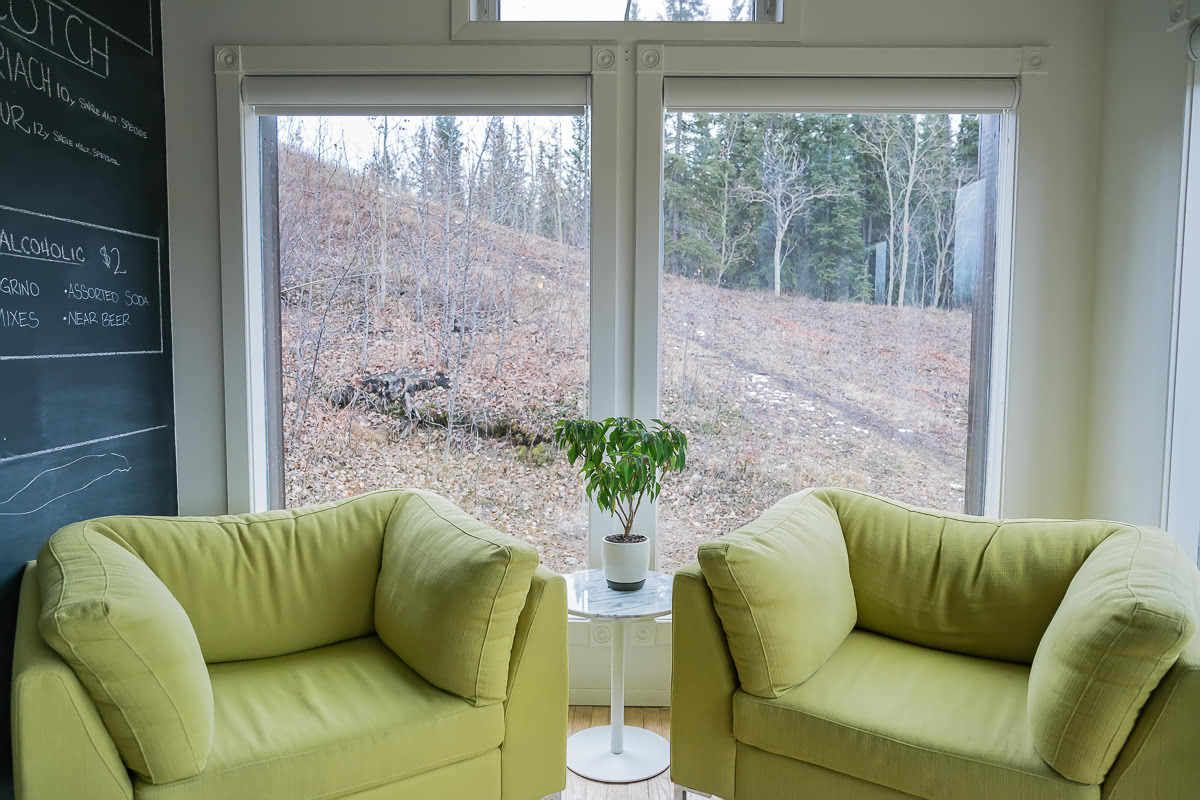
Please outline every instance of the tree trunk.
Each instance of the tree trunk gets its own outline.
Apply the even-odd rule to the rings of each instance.
[[[784,231],[777,226],[773,255],[774,271],[774,293],[776,297],[781,296],[781,283],[782,249],[784,238]]]

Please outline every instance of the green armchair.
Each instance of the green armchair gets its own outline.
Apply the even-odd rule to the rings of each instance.
[[[423,491],[393,489],[329,505],[252,515],[205,518],[111,517],[71,525],[52,536],[23,576],[15,649],[12,722],[16,795],[19,800],[225,800],[457,797],[533,800],[560,791],[565,783],[567,692],[565,583],[540,565],[534,547],[481,525],[440,497]]]
[[[1200,763],[1195,752],[1200,705],[1200,638],[1191,636],[1200,617],[1200,573],[1161,530],[1100,521],[990,520],[916,508],[855,491],[814,488],[786,498],[746,527],[699,548],[698,561],[678,572],[674,581],[671,770],[679,798],[691,792],[731,800],[774,798],[1038,800],[1183,800],[1200,792]]]

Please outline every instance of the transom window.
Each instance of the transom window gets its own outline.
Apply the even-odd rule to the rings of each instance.
[[[476,0],[473,17],[478,20],[496,20],[510,22],[564,22],[568,21],[613,22],[749,22],[754,21],[775,22],[781,20],[782,0],[590,0],[586,2],[563,3],[558,0]]]

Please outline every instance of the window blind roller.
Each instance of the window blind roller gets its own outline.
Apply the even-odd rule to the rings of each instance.
[[[873,113],[992,113],[1016,108],[1020,83],[1014,78],[960,79],[890,78],[702,78],[673,77],[664,80],[667,110],[675,112],[778,112]]]
[[[467,116],[508,114],[554,116],[570,116],[583,114],[588,104],[588,79],[584,76],[373,76],[247,76],[242,83],[243,99],[259,115],[305,115],[338,116],[378,115],[407,116],[450,114]]]

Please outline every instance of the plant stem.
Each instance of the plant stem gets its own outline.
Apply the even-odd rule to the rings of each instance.
[[[627,535],[631,533],[632,525],[637,512],[640,508],[641,500],[645,493],[644,489],[637,497],[637,501],[629,515],[625,527],[625,532]]]

